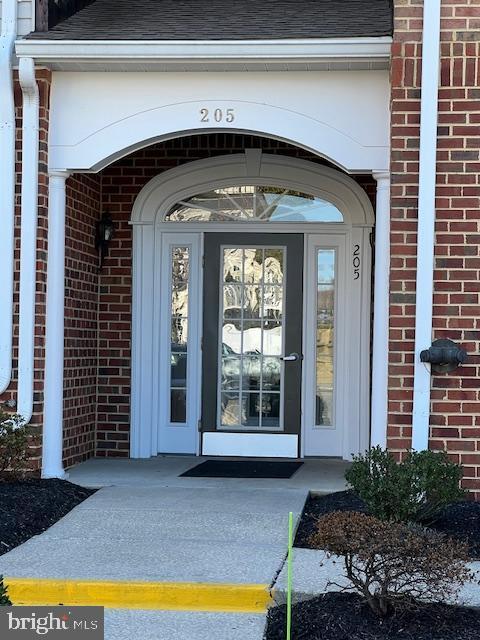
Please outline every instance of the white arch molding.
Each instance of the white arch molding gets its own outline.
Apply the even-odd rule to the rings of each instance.
[[[280,155],[264,154],[260,149],[247,149],[245,153],[220,156],[194,161],[164,172],[149,181],[138,194],[132,210],[131,221],[132,225],[162,224],[161,216],[167,212],[176,202],[210,189],[238,185],[248,183],[253,185],[284,186],[311,194],[333,203],[344,215],[344,224],[374,226],[374,216],[371,204],[364,190],[349,176],[337,170],[312,162]],[[208,223],[208,230],[213,230],[215,223]],[[166,222],[169,228],[177,223]],[[185,228],[186,223],[179,223],[181,228]],[[193,229],[194,223],[189,223],[189,229]],[[285,232],[285,222],[281,228]],[[262,223],[262,231],[267,230]],[[303,228],[308,223],[301,223]]]
[[[321,156],[349,173],[384,169],[389,163],[389,150],[387,145],[365,143],[361,136],[350,131],[344,130],[335,123],[321,120],[292,108],[245,100],[215,101],[204,100],[198,101],[179,102],[137,112],[99,127],[71,144],[57,143],[54,129],[50,147],[49,164],[51,170],[57,167],[80,171],[99,171],[113,162],[143,147],[170,139],[198,134],[219,132],[242,133],[267,137],[287,142],[292,141],[298,146]],[[198,114],[206,107],[241,114],[231,126],[211,121],[202,125]]]
[[[278,155],[262,154],[261,150],[251,149],[244,153],[198,160],[164,172],[147,183],[137,197],[132,210],[131,221],[133,228],[133,302],[131,456],[139,459],[158,454],[157,397],[161,382],[161,368],[159,360],[160,305],[154,303],[162,298],[161,248],[163,234],[171,232],[187,233],[186,238],[203,231],[243,231],[269,233],[294,231],[346,237],[347,256],[355,244],[361,245],[365,275],[360,286],[354,291],[353,285],[347,284],[348,296],[354,304],[363,305],[362,317],[365,321],[355,329],[360,347],[357,365],[347,375],[358,377],[358,392],[354,399],[346,398],[346,403],[354,403],[359,417],[358,429],[344,441],[343,457],[348,458],[352,453],[367,448],[369,443],[369,366],[370,317],[368,312],[370,300],[370,260],[369,235],[374,223],[373,208],[364,190],[349,176],[335,169],[311,162]],[[332,202],[344,215],[344,223],[206,223],[164,222],[163,217],[176,202],[200,192],[215,188],[242,184],[281,186],[305,192]]]

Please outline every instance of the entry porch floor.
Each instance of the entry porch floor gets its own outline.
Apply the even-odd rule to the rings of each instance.
[[[234,478],[203,478],[179,477],[182,473],[204,461],[213,458],[188,456],[158,456],[148,459],[117,459],[93,458],[70,469],[69,481],[87,487],[123,486],[148,487],[219,488],[242,489],[296,489],[326,493],[343,490],[345,486],[344,474],[349,464],[342,460],[330,458],[319,458],[303,459],[304,464],[290,479]]]

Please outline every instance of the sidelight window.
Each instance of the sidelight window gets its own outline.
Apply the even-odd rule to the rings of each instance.
[[[316,319],[316,426],[331,426],[333,422],[334,362],[334,322],[335,300],[335,249],[318,249],[317,254],[317,294]]]
[[[171,329],[170,338],[170,423],[185,423],[187,418],[187,372],[189,317],[189,289],[190,261],[189,248],[177,246],[171,248],[171,301],[170,324]]]

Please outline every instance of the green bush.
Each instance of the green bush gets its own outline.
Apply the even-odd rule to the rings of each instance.
[[[0,575],[0,606],[11,606],[12,604],[8,596],[7,589],[3,581],[3,576]]]
[[[348,483],[367,506],[371,514],[380,519],[404,522],[414,522],[431,523],[438,517],[445,506],[464,497],[465,493],[460,487],[462,476],[462,468],[449,460],[445,452],[423,451],[419,452],[413,451],[408,452],[402,462],[397,463],[391,453],[379,447],[374,447],[363,455],[355,456],[352,464],[345,474]]]
[[[475,579],[475,575],[468,567],[468,549],[466,544],[449,538],[437,532],[414,525],[382,521],[362,513],[352,512],[333,512],[318,519],[317,531],[311,538],[312,546],[326,551],[328,557],[337,555],[343,559],[345,577],[348,581],[347,586],[336,584],[343,591],[355,591],[362,596],[376,615],[383,617],[409,608],[422,602],[441,601],[455,601],[461,587]]]
[[[32,434],[29,426],[25,424],[24,418],[17,414],[9,414],[0,412],[0,478],[8,476],[14,478],[25,471],[30,452],[29,447]]]

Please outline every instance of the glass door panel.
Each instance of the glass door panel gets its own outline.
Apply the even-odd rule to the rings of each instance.
[[[220,364],[219,407],[218,428],[281,430],[282,387],[281,383],[283,364],[280,358],[284,344],[283,314],[285,248],[253,247],[223,247],[221,257],[222,290],[220,298],[221,331],[219,349]]]

